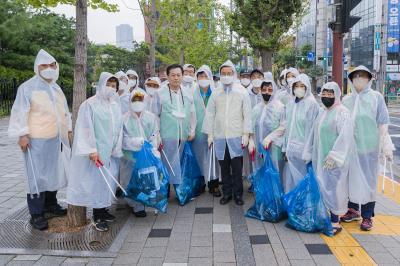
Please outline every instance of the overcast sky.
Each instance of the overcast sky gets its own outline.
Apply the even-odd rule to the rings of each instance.
[[[116,26],[120,24],[130,24],[133,28],[133,32],[134,40],[138,42],[144,41],[144,20],[139,8],[138,0],[107,0],[108,3],[116,3],[119,7],[119,12],[115,13],[111,13],[98,9],[96,10],[88,9],[88,37],[90,41],[97,43],[107,43],[116,44]],[[55,8],[51,9],[57,13],[64,14],[68,17],[75,17],[75,7],[67,5],[60,5]],[[219,2],[225,3],[229,3],[229,0],[219,0]]]

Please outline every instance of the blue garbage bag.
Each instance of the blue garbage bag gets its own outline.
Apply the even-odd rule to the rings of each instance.
[[[184,205],[200,194],[200,189],[205,185],[204,178],[201,173],[201,171],[196,159],[192,151],[191,144],[190,142],[186,142],[180,159],[182,180],[181,184],[174,185],[176,196],[178,200],[180,205]]]
[[[329,213],[325,206],[320,192],[318,183],[313,169],[310,162],[307,166],[307,174],[299,183],[295,188],[284,196],[283,199],[288,215],[288,220],[286,225],[291,228],[299,231],[308,232],[322,232],[329,236],[333,236],[333,231]]]
[[[168,172],[164,166],[160,158],[157,158],[152,151],[153,148],[150,142],[145,141],[141,149],[136,152],[131,152],[136,161],[133,169],[130,181],[127,187],[127,193],[126,197],[141,203],[148,207],[152,207],[157,209],[160,211],[165,213],[167,209],[168,199],[167,200],[169,177]]]
[[[258,219],[264,221],[273,222],[277,222],[285,218],[286,218],[286,212],[283,203],[282,198],[284,194],[279,172],[274,167],[269,151],[264,152],[264,163],[262,167],[258,169],[253,176],[254,195],[255,199],[254,205],[250,207],[246,213],[247,217]]]

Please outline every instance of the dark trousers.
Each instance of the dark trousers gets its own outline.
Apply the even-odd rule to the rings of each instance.
[[[231,158],[230,155],[228,146],[226,146],[225,151],[224,160],[218,160],[221,168],[222,182],[222,189],[224,197],[228,197],[232,196],[232,194],[236,197],[242,197],[243,193],[242,171],[243,165],[243,157],[239,157]]]
[[[96,220],[102,216],[103,214],[107,212],[106,208],[93,208],[93,219]]]
[[[339,221],[339,215],[336,215],[331,212],[330,215],[331,213],[331,222],[334,223],[338,223]]]
[[[43,215],[46,209],[50,207],[58,204],[56,194],[57,196],[57,191],[44,191],[46,192],[42,192],[38,195],[34,194],[35,195],[27,194],[27,202],[29,211],[32,216]]]
[[[367,204],[361,205],[361,214],[362,218],[370,218],[374,216],[374,212],[375,202],[368,202]],[[351,208],[357,211],[359,211],[359,204],[351,202],[348,203],[348,208]]]
[[[219,180],[217,179],[213,180],[210,180],[208,183],[208,188],[211,189],[215,188],[219,186]]]

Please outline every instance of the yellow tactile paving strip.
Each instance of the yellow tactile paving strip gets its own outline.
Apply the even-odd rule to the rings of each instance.
[[[341,265],[377,265],[374,261],[368,254],[352,236],[351,234],[362,234],[393,235],[400,235],[400,217],[385,215],[377,215],[374,219],[374,229],[368,232],[360,230],[360,222],[342,223],[343,231],[335,237],[328,237],[321,234],[321,236],[329,247]],[[400,204],[400,184],[396,182],[393,183],[390,179],[385,178],[385,189],[382,193],[382,184],[383,178],[381,175],[379,178],[377,190],[390,199]]]

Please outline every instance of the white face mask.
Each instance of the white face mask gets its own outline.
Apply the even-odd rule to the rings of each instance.
[[[294,91],[294,95],[298,98],[303,98],[305,96],[306,92],[303,88],[295,88]]]
[[[210,80],[206,79],[202,79],[204,80],[198,80],[198,83],[201,88],[207,88],[210,84]]]
[[[138,101],[134,101],[136,102],[131,103],[131,109],[133,112],[140,113],[145,109],[145,105],[144,102]]]
[[[156,89],[153,88],[148,86],[145,86],[146,92],[151,96],[153,96],[155,93]]]
[[[128,82],[128,86],[131,88],[132,87],[136,87],[137,81],[138,80],[131,80],[131,78]]]
[[[369,79],[367,78],[362,77],[358,77],[353,79],[353,84],[355,88],[357,91],[361,91],[366,88],[369,82]]]
[[[286,84],[289,85],[294,82],[295,78],[291,77],[292,78],[287,78],[287,80]]]
[[[183,82],[187,83],[191,83],[195,80],[194,79],[192,76],[186,75],[184,76],[183,77]]]
[[[262,84],[262,80],[260,79],[255,79],[251,81],[253,82],[252,83],[253,87],[258,88],[260,88]]]
[[[220,78],[220,82],[225,85],[229,85],[233,83],[233,76],[221,76]]]
[[[287,83],[285,79],[283,79],[281,80],[281,84],[283,87],[287,86]]]
[[[248,87],[249,86],[251,81],[249,81],[251,80],[247,78],[243,78],[242,80],[241,78],[241,83],[244,87]]]
[[[52,80],[54,82],[58,79],[59,73],[58,74],[58,69],[54,69],[50,67],[40,71],[40,75],[44,78],[50,80]]]
[[[115,88],[108,86],[107,85],[105,94],[107,99],[111,99],[117,96],[117,93]]]
[[[123,93],[124,92],[129,88],[127,88],[127,84],[125,82],[121,81],[119,83],[119,93],[121,90],[122,94],[121,92],[121,96]]]

